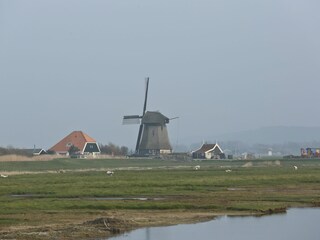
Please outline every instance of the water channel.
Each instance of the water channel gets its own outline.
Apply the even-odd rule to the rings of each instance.
[[[236,240],[271,240],[320,240],[320,208],[296,208],[294,209],[289,209],[286,214],[278,214],[259,217],[231,217],[225,216],[206,222],[194,224],[183,224],[174,226],[162,227],[155,227],[140,229],[115,237],[111,238],[111,240],[177,240],[181,239],[186,240],[192,240],[196,239],[201,240]]]

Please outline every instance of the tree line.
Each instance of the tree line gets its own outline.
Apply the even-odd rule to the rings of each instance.
[[[116,156],[124,156],[128,155],[129,149],[128,151],[128,147],[124,146],[118,146],[112,143],[106,144],[101,144],[100,142],[99,146],[101,154],[111,155]],[[81,150],[76,147],[77,146],[71,145],[68,151],[70,155],[72,155],[77,153]]]
[[[106,145],[102,144],[99,144],[99,147],[102,155],[103,154],[118,156],[124,156],[128,155],[129,150],[128,147],[124,146],[118,146],[112,143],[110,143]]]
[[[3,148],[5,147],[0,147],[0,156],[9,155],[14,155],[27,156],[31,156],[33,155],[28,152],[22,149],[15,148],[11,147]]]

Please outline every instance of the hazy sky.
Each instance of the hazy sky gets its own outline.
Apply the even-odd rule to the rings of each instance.
[[[172,144],[194,136],[196,142],[208,136],[268,126],[319,126],[320,80],[320,0],[163,0],[159,1],[147,0],[0,0],[0,75],[1,89],[0,146],[33,147],[34,143],[38,147],[48,148],[73,130],[82,130],[101,143],[112,143],[134,147],[139,126],[122,124],[122,116],[126,114],[141,114],[144,96],[144,78],[150,76],[148,110],[160,110],[167,117],[181,117],[171,122],[168,127]]]

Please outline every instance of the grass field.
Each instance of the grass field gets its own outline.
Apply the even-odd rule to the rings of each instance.
[[[0,178],[0,229],[5,230],[28,226],[53,225],[75,221],[80,222],[110,213],[146,211],[149,215],[151,211],[170,211],[174,212],[191,211],[218,213],[257,214],[268,212],[269,209],[281,209],[290,207],[311,206],[320,206],[320,160],[316,159],[290,160],[274,159],[246,161],[241,160],[229,161],[224,160],[206,161],[172,161],[140,159],[110,159],[106,160],[68,159],[58,159],[53,161],[35,162],[0,162],[0,173],[8,173],[8,178]],[[106,176],[105,170],[114,170],[114,176]],[[201,165],[200,170],[196,171],[192,168],[196,165]],[[298,170],[293,169],[294,165],[298,166]],[[232,172],[225,172],[226,168]]]

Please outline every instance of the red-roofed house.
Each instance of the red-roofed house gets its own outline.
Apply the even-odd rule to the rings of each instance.
[[[69,150],[72,146],[79,149],[79,153],[78,151],[77,154],[84,155],[95,155],[100,153],[100,149],[98,145],[95,140],[86,134],[81,131],[74,131],[60,141],[55,145],[48,150],[57,154],[65,155],[69,155]]]
[[[220,159],[223,153],[223,151],[217,143],[215,144],[203,144],[200,149],[196,150],[192,152],[192,157],[195,159]]]

